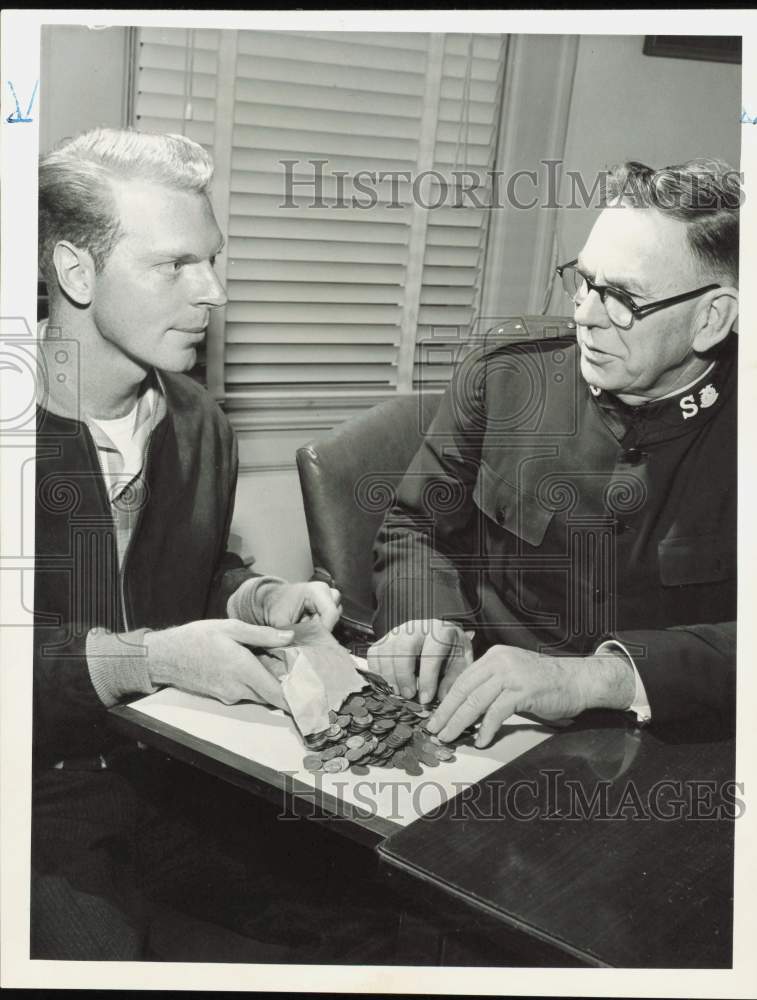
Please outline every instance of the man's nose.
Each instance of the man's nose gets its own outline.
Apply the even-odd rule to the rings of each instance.
[[[202,271],[202,278],[198,281],[197,296],[197,304],[204,305],[214,308],[224,306],[228,300],[224,286],[219,279],[215,271],[210,263],[207,261]]]
[[[574,307],[574,319],[577,324],[588,327],[608,327],[612,325],[606,310],[597,291],[592,288],[586,297],[580,304],[576,303]]]

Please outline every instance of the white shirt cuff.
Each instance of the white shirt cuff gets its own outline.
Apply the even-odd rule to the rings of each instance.
[[[645,724],[651,721],[652,715],[646,691],[640,675],[632,657],[627,648],[617,640],[606,640],[597,648],[596,654],[611,652],[620,652],[624,654],[633,668],[635,677],[635,694],[631,705],[627,711],[635,712],[638,724]]]

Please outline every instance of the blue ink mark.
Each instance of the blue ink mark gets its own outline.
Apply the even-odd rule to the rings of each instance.
[[[757,124],[757,115],[753,116],[749,115],[746,110],[742,109],[742,112],[740,118],[741,123],[753,124]]]
[[[38,81],[36,82],[27,108],[25,114],[22,113],[19,101],[11,81],[7,81],[12,93],[16,106],[16,110],[9,115],[6,119],[8,123],[30,123],[34,121],[31,116],[31,111],[36,95],[38,85]]]

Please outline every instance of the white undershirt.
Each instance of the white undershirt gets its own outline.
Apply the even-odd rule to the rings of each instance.
[[[122,417],[113,419],[105,419],[89,417],[87,422],[96,424],[110,440],[122,456],[123,464],[123,469],[118,477],[119,483],[126,483],[135,477],[142,469],[144,458],[142,442],[134,442],[134,436],[138,406],[138,399],[129,413]],[[98,455],[106,482],[111,485],[111,475],[104,457],[98,448]]]

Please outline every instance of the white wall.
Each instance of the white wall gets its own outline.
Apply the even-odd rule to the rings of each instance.
[[[723,157],[738,169],[740,157],[741,66],[707,61],[645,56],[642,51],[643,36],[583,36],[580,42],[566,138],[565,166],[593,178],[597,172],[618,162],[635,159],[657,167],[681,162],[700,154]],[[560,214],[559,231],[562,259],[568,259],[579,251],[595,219],[597,211],[565,210]],[[565,187],[565,201],[570,198]]]

